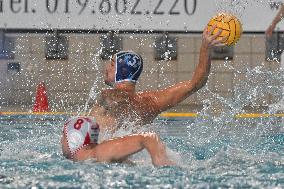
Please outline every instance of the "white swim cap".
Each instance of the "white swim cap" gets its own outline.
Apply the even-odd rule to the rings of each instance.
[[[70,152],[72,157],[73,157],[75,153],[81,149],[81,148],[90,144],[97,144],[98,142],[99,130],[99,126],[96,122],[94,118],[88,117],[71,117],[64,125],[64,133],[66,137],[68,146]]]

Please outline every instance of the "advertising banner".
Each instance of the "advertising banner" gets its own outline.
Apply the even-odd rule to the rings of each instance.
[[[264,32],[278,11],[281,1],[237,0],[156,0],[0,0],[0,28],[7,29],[30,29],[41,30],[52,29],[75,30],[108,30],[131,31],[168,31],[191,32],[197,32],[202,31],[211,17],[221,11],[228,11],[238,16],[243,24],[244,31],[255,31]],[[279,24],[279,29],[284,29],[284,24]]]

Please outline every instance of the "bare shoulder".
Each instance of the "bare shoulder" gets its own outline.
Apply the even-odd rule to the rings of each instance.
[[[140,91],[136,93],[137,95],[137,97],[144,98],[155,98],[159,92],[158,90],[154,91]]]
[[[141,92],[137,92],[134,98],[137,103],[137,101],[143,103],[154,102],[156,92],[154,91],[139,91]]]
[[[143,113],[144,114],[149,117],[149,114],[151,114],[155,117],[156,115],[160,113],[160,109],[159,108],[156,100],[157,98],[157,91],[144,91],[142,92],[137,92],[135,98],[134,97],[135,101],[137,107],[138,106],[139,111]]]
[[[165,89],[160,89],[160,90],[144,91],[138,92],[136,93],[139,98],[143,99],[143,101],[148,100],[150,100],[152,102],[156,102],[157,104],[157,101],[160,97],[161,96],[164,94],[165,94]]]

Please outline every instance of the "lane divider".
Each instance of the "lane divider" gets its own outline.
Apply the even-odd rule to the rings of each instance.
[[[70,115],[70,116],[74,115],[78,115],[78,113],[70,112],[0,112],[0,115],[23,115],[68,115],[66,116]],[[259,118],[276,117],[284,117],[284,113],[276,114],[266,114],[252,113],[248,113],[246,114],[239,114],[235,115],[235,118]],[[185,118],[189,117],[194,118],[198,117],[198,114],[196,113],[184,113],[178,112],[180,113],[174,112],[166,112],[160,114],[160,117],[171,118]],[[79,115],[83,115],[85,114],[81,114]]]
[[[257,118],[274,117],[284,117],[284,114],[268,114],[252,113],[249,113],[245,114],[238,114],[233,117],[238,118]],[[175,113],[167,112],[169,113],[164,113],[160,114],[160,116],[165,117],[198,117],[198,114],[196,113]]]
[[[0,112],[0,115],[75,115],[75,113],[59,112]]]
[[[161,117],[198,117],[198,114],[196,113],[177,113],[168,112],[160,114]]]
[[[249,114],[239,114],[234,117],[239,118],[254,118],[269,117],[284,117],[284,114],[259,114],[251,113]]]

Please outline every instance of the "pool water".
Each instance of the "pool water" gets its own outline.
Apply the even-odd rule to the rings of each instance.
[[[131,158],[137,165],[97,163],[90,161],[75,163],[65,159],[61,154],[60,141],[62,123],[68,118],[64,116],[47,117],[33,116],[1,116],[0,135],[0,188],[130,188],[284,188],[284,137],[283,126],[277,122],[261,119],[237,121],[231,124],[214,124],[213,122],[195,119],[183,120],[156,120],[151,126],[144,126],[151,130],[156,130],[167,145],[170,157],[176,161],[179,166],[171,167],[154,167],[150,162],[149,156],[143,151]]]

